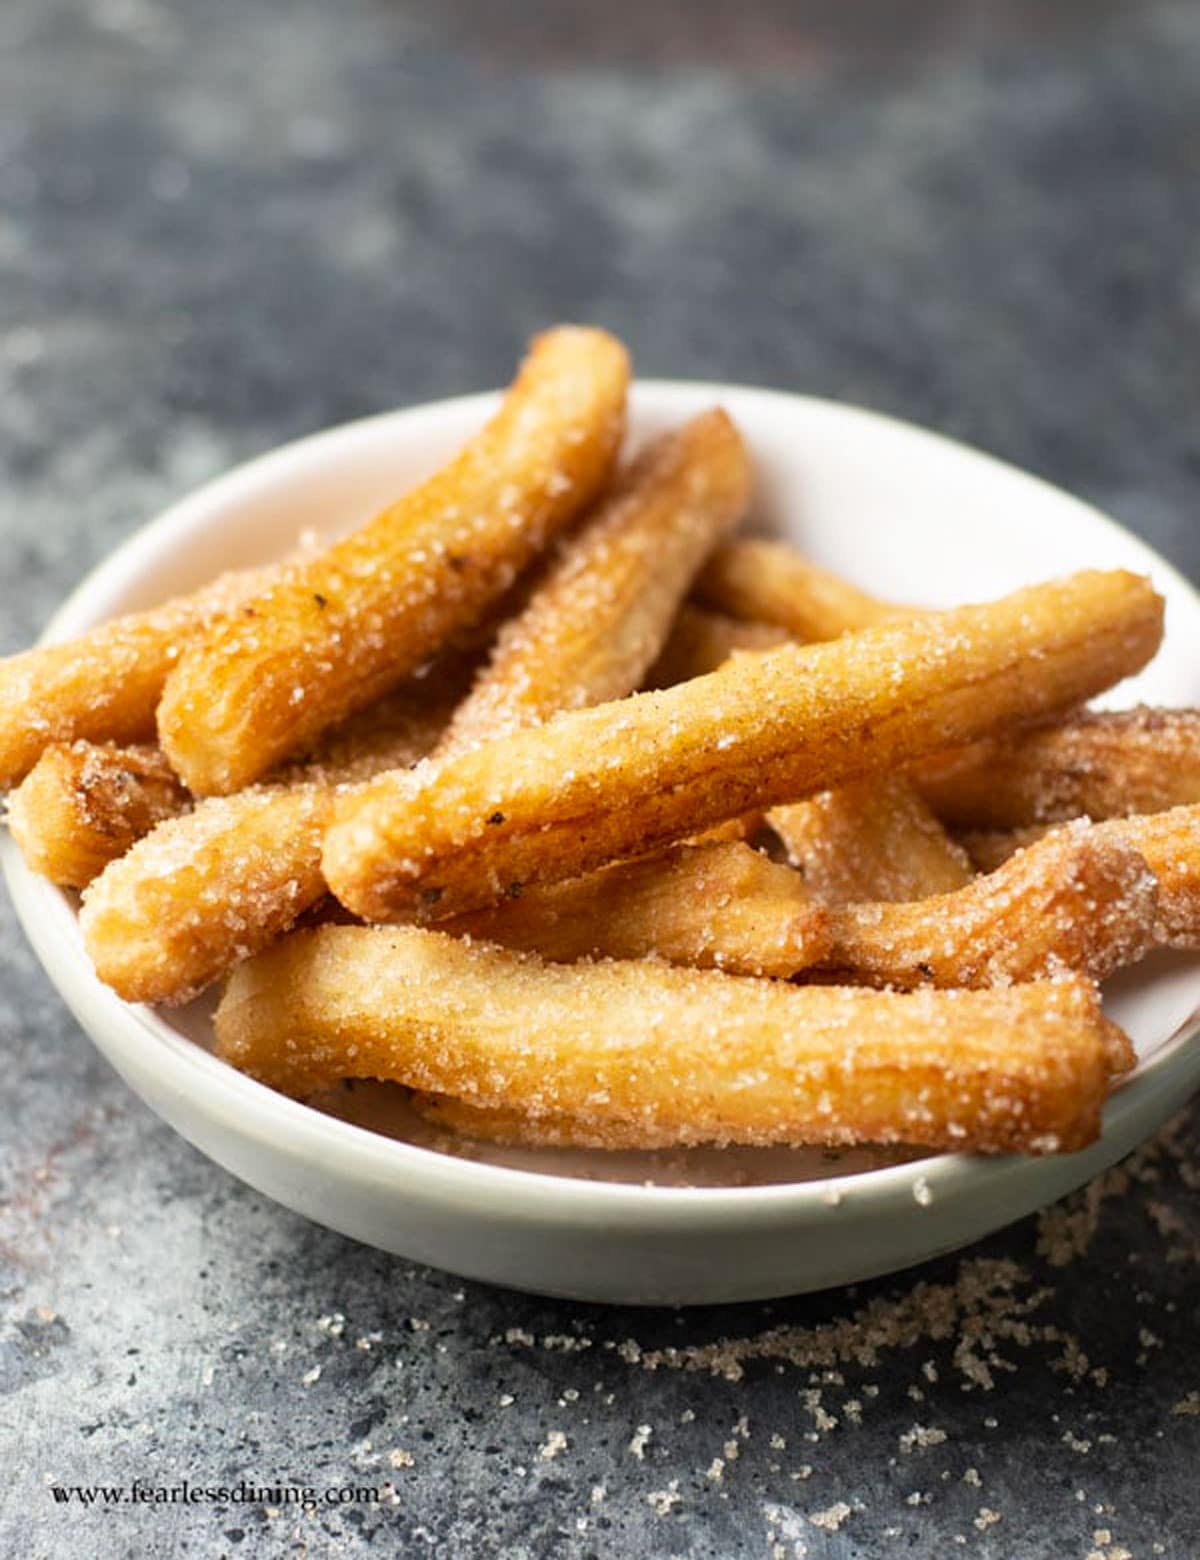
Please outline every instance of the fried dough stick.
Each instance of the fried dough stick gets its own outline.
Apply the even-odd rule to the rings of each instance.
[[[192,800],[158,748],[148,745],[122,746],[81,741],[51,744],[9,798],[6,822],[29,867],[62,887],[82,888],[156,825],[187,810]]]
[[[85,946],[100,977],[129,1001],[174,1002],[186,1000],[247,956],[267,946],[328,892],[320,866],[322,836],[340,790],[362,784],[378,772],[414,763],[437,742],[466,683],[464,673],[454,667],[398,690],[328,735],[316,759],[285,771],[276,782],[254,786],[229,798],[206,798],[187,814],[162,823],[104,869],[85,892],[80,918]]]
[[[999,872],[954,891],[908,903],[813,904],[799,875],[741,844],[678,847],[665,856],[621,864],[560,884],[530,888],[517,900],[442,922],[443,930],[532,952],[558,963],[593,955],[621,958],[659,956],[672,963],[787,978],[816,965],[852,981],[895,986],[980,987],[1048,977],[1069,968],[1098,979],[1144,956],[1160,930],[1157,881],[1138,850],[1117,840],[1098,839],[1086,827],[1061,832],[1013,860]]]
[[[876,901],[910,901],[953,891],[969,883],[972,875],[966,852],[950,838],[912,783],[898,774],[851,784],[798,803],[772,809],[767,820],[785,846],[790,863],[803,877],[806,888],[816,899],[831,905]]]
[[[552,962],[567,962],[592,955],[625,958],[659,957],[673,963],[746,974],[786,977],[826,958],[831,953],[826,912],[812,902],[797,874],[744,844],[732,842],[676,846],[664,855],[618,864],[563,883],[531,887],[516,899],[442,923],[444,931],[535,953]]]
[[[814,563],[785,543],[756,539],[736,539],[719,547],[697,580],[696,595],[705,604],[737,618],[774,624],[803,642],[829,640],[893,618],[909,615],[910,609],[897,607],[878,600]]]
[[[305,750],[331,724],[370,704],[483,614],[557,532],[587,504],[607,479],[622,434],[629,367],[625,350],[604,331],[565,327],[538,336],[496,415],[451,463],[366,524],[303,564],[288,581],[254,599],[241,619],[209,634],[183,657],[167,682],[158,713],[159,740],[177,770],[196,794],[229,793],[259,778],[286,757]]]
[[[35,648],[0,660],[0,792],[17,785],[51,743],[76,741],[139,743],[155,735],[155,710],[168,674],[185,646],[208,628],[227,619],[279,574],[271,569],[227,573],[196,592],[170,600],[148,610],[121,616],[69,641]]]
[[[1050,829],[1042,827],[1019,831],[966,836],[969,852],[983,871],[1004,870],[1021,859],[1043,849],[1070,831],[1085,829],[1084,837],[1139,853],[1158,880],[1158,906],[1154,935],[1155,944],[1187,949],[1200,949],[1200,804],[1139,816],[1114,819],[1084,827],[1077,823]]]
[[[1145,580],[1123,571],[1087,572],[1015,593],[998,602],[880,626],[827,644],[738,658],[721,670],[670,689],[559,716],[549,723],[404,774],[383,775],[343,805],[325,840],[324,867],[330,886],[348,908],[370,920],[450,915],[500,900],[518,884],[559,881],[612,861],[648,853],[734,816],[879,772],[1044,712],[1069,706],[1142,667],[1161,639],[1162,601]]]
[[[768,820],[816,897],[835,903],[859,900],[914,899],[947,891],[969,882],[968,863],[910,782],[899,776],[842,788],[796,804],[774,809]],[[802,641],[824,641],[909,613],[882,602],[814,564],[784,543],[741,539],[720,547],[704,571],[697,587],[700,597],[741,617],[781,627]]]
[[[999,742],[983,742],[961,751],[922,761],[913,771],[924,794],[944,822],[971,829],[1004,830],[1069,819],[1082,814],[1098,819],[1160,811],[1200,801],[1200,711],[1140,707],[1116,712],[1079,711],[1047,725],[1036,726]]]
[[[1087,825],[1061,830],[1013,858],[998,871],[953,892],[910,903],[847,904],[828,908],[832,945],[825,969],[869,984],[897,986],[979,987],[1053,976],[1068,968],[1098,980],[1144,956],[1157,940],[1159,891],[1155,875],[1137,849],[1116,839],[1105,839]]]
[[[790,640],[786,630],[767,623],[746,622],[684,602],[662,652],[645,677],[643,686],[648,689],[662,689],[717,670],[736,652],[774,648]]]
[[[626,1141],[633,1125],[652,1143],[810,1143],[901,1142],[944,1148],[1042,1152],[1078,1149],[1094,1139],[1112,1068],[1127,1065],[1127,1042],[1102,1016],[1093,986],[1073,979],[990,992],[885,993],[787,984],[639,961],[550,965],[527,955],[469,944],[419,928],[330,927],[295,934],[234,972],[216,1015],[219,1055],[259,1080],[293,1095],[307,1096],[346,1077],[383,1078],[484,1106],[572,1116],[602,1144],[614,1122]]]
[[[628,468],[582,528],[566,540],[522,612],[502,628],[489,663],[454,716],[437,752],[441,755],[539,723],[563,709],[581,707],[620,698],[635,689],[664,644],[677,608],[705,557],[743,514],[752,482],[746,452],[736,429],[724,412],[715,408],[655,442]]]

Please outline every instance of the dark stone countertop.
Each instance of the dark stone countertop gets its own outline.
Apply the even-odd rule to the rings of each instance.
[[[370,0],[6,0],[0,18],[0,650],[24,645],[79,574],[168,500],[231,463],[289,437],[368,411],[503,381],[526,333],[556,317],[598,320],[627,337],[644,372],[793,386],[899,413],[990,449],[1092,499],[1199,573],[1200,11],[1184,2],[821,4],[501,5]],[[93,1053],[39,972],[5,904],[0,907],[0,1019],[7,1097],[0,1147],[0,1552],[25,1557],[318,1554],[829,1557],[906,1555],[1191,1560],[1200,1552],[1200,1155],[1196,1110],[1078,1197],[956,1256],[850,1291],[719,1311],[628,1313],[520,1297],[414,1268],[309,1225],[234,1182],[156,1121]],[[126,1483],[391,1484],[389,1504],[295,1509],[55,1505],[48,1484]]]

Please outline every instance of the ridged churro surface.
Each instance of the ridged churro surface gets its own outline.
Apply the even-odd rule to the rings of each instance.
[[[949,892],[970,882],[970,860],[944,829],[913,784],[902,775],[877,777],[821,793],[803,802],[771,809],[767,820],[786,848],[788,858],[814,897],[829,904],[869,901],[906,901]]]
[[[287,581],[246,603],[238,617],[185,653],[168,680],[158,712],[159,737],[174,766],[196,794],[227,793],[258,779],[285,758],[305,750],[327,727],[369,704],[481,617],[556,533],[592,499],[608,477],[622,433],[629,364],[622,345],[599,330],[563,327],[538,337],[499,411],[453,462],[365,525],[304,563]]]
[[[755,539],[734,539],[717,550],[697,581],[696,593],[702,602],[735,617],[778,625],[800,641],[824,641],[905,614],[909,610],[884,603],[809,560],[786,543]]]
[[[1087,815],[1097,820],[1160,811],[1200,801],[1200,711],[1142,707],[1114,712],[1080,711],[1046,725],[1034,726],[1000,743],[985,743],[923,762],[914,770],[922,790],[939,816],[952,825],[976,829],[1011,829]]]
[[[1065,826],[1037,826],[1022,830],[966,835],[964,841],[982,871],[1001,871],[1021,853],[1028,856],[1069,831],[1140,854],[1156,878],[1158,889],[1154,943],[1188,949],[1200,949],[1200,803],[1141,816],[1118,818],[1090,825],[1078,823]]]
[[[524,610],[502,628],[490,660],[453,719],[439,750],[441,754],[544,721],[557,712],[620,698],[637,687],[667,640],[677,608],[705,557],[738,520],[749,500],[751,479],[747,456],[738,432],[723,411],[712,410],[659,439],[634,462],[579,530],[563,541]]]
[[[998,602],[887,624],[825,644],[740,657],[703,679],[579,712],[404,774],[383,775],[344,805],[325,840],[325,877],[346,906],[370,921],[448,915],[496,902],[528,882],[555,881],[692,836],[726,819],[897,767],[921,755],[993,734],[1032,714],[1067,708],[1141,668],[1162,638],[1162,601],[1145,580],[1123,571],[1088,572],[1014,593]]]
[[[246,956],[267,946],[327,892],[320,864],[323,835],[339,790],[361,784],[380,771],[414,763],[436,743],[465,683],[461,666],[455,665],[397,691],[334,730],[309,762],[289,768],[273,783],[251,787],[233,796],[203,799],[191,812],[160,824],[102,872],[86,891],[80,920],[86,947],[99,975],[127,1000],[178,1002],[192,996]]]
[[[1037,979],[1073,969],[1098,980],[1141,958],[1155,942],[1159,894],[1157,879],[1138,850],[1120,840],[1103,838],[1086,825],[1064,829],[1017,855],[996,872],[955,891],[910,903],[869,903],[832,906],[828,912],[832,941],[829,969],[875,984],[909,987],[926,983],[944,987],[971,987]]]
[[[328,927],[293,935],[234,972],[216,1017],[218,1046],[226,1060],[272,1086],[303,1097],[347,1077],[385,1078],[480,1105],[574,1117],[601,1145],[614,1124],[627,1144],[632,1125],[651,1143],[809,1143],[903,1142],[950,1149],[967,1140],[981,1150],[1045,1152],[1080,1148],[1094,1138],[1117,1049],[1092,985],[1079,980],[1032,984],[1000,992],[886,993],[793,985],[638,961],[557,965],[416,928]]]
[[[563,883],[532,887],[515,899],[443,923],[446,931],[541,954],[544,959],[565,962],[592,955],[620,958],[658,957],[677,964],[755,975],[788,976],[828,957],[831,947],[826,912],[812,901],[797,873],[740,842],[717,842],[675,847],[663,855],[615,865]]]

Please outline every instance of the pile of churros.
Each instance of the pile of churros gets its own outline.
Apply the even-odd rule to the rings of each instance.
[[[610,1148],[873,1143],[1030,1154],[1077,1150],[1095,1138],[1107,1092],[1134,1061],[1128,1038],[1102,1014],[1097,982],[1158,946],[1200,947],[1200,712],[1088,710],[1087,701],[1147,665],[1161,642],[1164,604],[1146,579],[1124,572],[1080,572],[985,603],[935,611],[877,601],[780,543],[735,535],[753,500],[752,462],[737,428],[717,407],[623,456],[629,358],[604,331],[562,326],[537,338],[495,415],[451,463],[348,536],[0,664],[0,774],[11,831],[31,868],[82,894],[82,936],[99,977],[128,1001],[176,1003],[224,980],[215,1022],[219,1055],[260,1081],[302,1099],[359,1077],[403,1084],[422,1116],[472,1140]]]

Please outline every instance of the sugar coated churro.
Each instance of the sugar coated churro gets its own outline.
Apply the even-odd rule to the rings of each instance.
[[[1122,571],[1087,572],[1015,593],[998,602],[880,626],[827,644],[738,658],[719,671],[666,690],[559,716],[548,724],[405,774],[382,775],[345,804],[325,840],[326,879],[348,908],[370,920],[453,914],[497,901],[518,885],[561,879],[657,848],[758,807],[789,801],[1002,729],[1020,718],[1069,706],[1141,668],[1162,637],[1162,601],[1145,580]]]
[[[754,975],[788,976],[827,957],[831,949],[825,910],[812,902],[797,874],[744,844],[731,842],[678,846],[661,856],[618,864],[563,883],[531,887],[517,899],[443,923],[446,931],[533,952],[560,963],[596,954],[619,958],[658,957],[674,963]]]
[[[1102,838],[1086,825],[1060,831],[1014,857],[998,871],[953,892],[910,903],[845,904],[828,908],[832,944],[828,969],[873,983],[907,987],[923,984],[969,987],[1036,979],[1071,969],[1098,979],[1141,958],[1156,941],[1159,893],[1157,879],[1140,852],[1118,839]]]
[[[187,810],[192,800],[160,751],[151,745],[123,746],[80,741],[50,745],[8,800],[7,823],[28,865],[62,887],[81,888],[157,824]]]
[[[759,539],[737,539],[718,548],[698,579],[696,593],[703,602],[735,617],[776,624],[801,641],[824,641],[904,614],[908,610],[884,603],[817,565],[786,544]]]
[[[141,743],[155,734],[155,710],[167,677],[185,646],[214,624],[225,619],[278,574],[276,570],[251,570],[227,574],[197,591],[141,612],[121,616],[69,641],[34,648],[0,660],[0,792],[18,784],[49,744],[83,739],[95,742]]]
[[[962,886],[970,877],[966,860],[909,780],[896,775],[853,784],[774,811],[769,820],[814,894],[830,902],[917,898]],[[902,609],[885,604],[814,564],[783,543],[735,540],[718,550],[700,582],[700,592],[755,621],[747,626],[782,625],[801,641],[823,641],[907,614]]]
[[[887,993],[791,985],[638,961],[550,965],[527,955],[469,944],[418,928],[328,927],[293,935],[234,972],[216,1016],[218,1043],[222,1057],[275,1088],[303,1097],[347,1077],[385,1078],[480,1105],[571,1116],[604,1141],[608,1124],[637,1125],[654,1143],[905,1142],[946,1149],[967,1141],[984,1150],[1042,1152],[1080,1148],[1095,1137],[1111,1071],[1121,1052],[1090,983],[1074,979],[991,992]],[[521,1015],[519,1024],[495,1023],[497,1011]]]
[[[962,887],[971,880],[970,861],[962,848],[952,841],[913,785],[898,774],[852,784],[770,812],[767,821],[783,842],[792,865],[802,875],[808,891],[825,903],[916,900]]]
[[[676,611],[702,561],[743,512],[750,493],[750,469],[740,437],[725,413],[715,409],[656,441],[621,477],[581,529],[565,541],[525,608],[502,629],[490,661],[452,721],[438,751],[447,752],[539,723],[564,708],[581,707],[618,698],[635,689],[663,646]]]
[[[646,675],[644,686],[649,689],[664,688],[716,670],[735,653],[774,648],[791,638],[785,630],[769,623],[747,622],[684,602],[660,656]]]
[[[129,1001],[183,1001],[223,974],[239,960],[269,944],[327,892],[320,866],[322,836],[340,789],[363,783],[374,774],[417,761],[439,738],[465,681],[460,668],[454,667],[395,693],[330,733],[315,758],[286,772],[275,782],[249,788],[231,797],[205,798],[188,814],[162,823],[106,868],[86,891],[80,920],[84,941],[99,976]]]
[[[371,521],[302,565],[288,581],[249,602],[239,617],[185,653],[167,682],[158,713],[159,738],[179,773],[197,794],[226,793],[257,779],[284,758],[303,750],[328,726],[370,703],[482,615],[546,543],[594,496],[608,476],[623,427],[629,361],[621,345],[602,331],[561,327],[538,338],[497,414],[453,462]]]
[[[952,825],[976,829],[1010,829],[1086,815],[1099,819],[1159,811],[1200,801],[1200,711],[1141,708],[1112,712],[1080,711],[1045,725],[1034,726],[1000,743],[987,742],[921,762],[914,771],[923,792],[940,817]]]
[[[487,1142],[616,1150],[863,1143],[1000,1152],[1072,1152],[1095,1140],[1108,1088],[1136,1062],[1130,1041],[1102,1015],[1096,982],[1159,945],[1200,950],[1200,711],[1093,713],[1083,703],[1144,666],[1161,642],[1163,602],[1145,579],[1123,571],[1077,573],[982,605],[922,611],[885,603],[779,542],[732,537],[752,487],[748,448],[719,408],[660,435],[618,468],[629,375],[628,354],[604,331],[565,326],[539,336],[493,418],[448,465],[343,540],[0,663],[0,780],[12,832],[32,868],[81,893],[80,932],[97,973],[128,1001],[179,1002],[228,976],[215,1021],[218,1054],[256,1079],[322,1108],[353,1078],[400,1086],[425,1124]]]
[[[1035,826],[1022,830],[967,835],[964,840],[972,857],[983,871],[1002,869],[1021,853],[1028,856],[1069,831],[1078,834],[1083,827],[1088,838],[1139,853],[1158,881],[1158,898],[1154,943],[1188,949],[1200,948],[1200,803],[1139,816],[1117,818],[1091,825]]]

